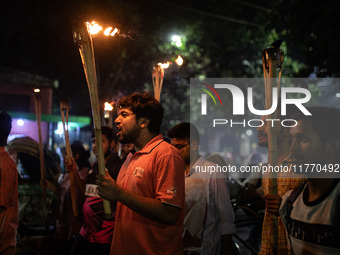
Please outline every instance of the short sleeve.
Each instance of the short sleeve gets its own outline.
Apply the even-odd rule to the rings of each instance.
[[[184,160],[179,155],[175,154],[171,154],[162,157],[157,160],[156,165],[155,190],[156,198],[160,200],[163,203],[175,206],[180,208],[184,208],[184,191],[185,193],[184,184],[184,175],[185,167]]]

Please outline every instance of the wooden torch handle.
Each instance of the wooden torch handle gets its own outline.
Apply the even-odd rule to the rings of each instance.
[[[39,152],[40,168],[41,180],[42,192],[43,200],[46,201],[46,193],[45,176],[45,172],[44,155],[43,144],[42,140],[41,121],[41,98],[40,91],[36,91],[38,92],[34,92],[35,110],[36,117],[38,129],[39,143]]]
[[[66,152],[67,161],[70,162],[72,161],[72,154],[69,137],[68,126],[68,122],[69,106],[67,102],[60,101],[60,105],[61,117],[62,118],[64,135]],[[72,204],[72,208],[74,216],[78,216],[77,197],[75,182],[74,172],[72,170],[70,173],[69,171],[70,186],[71,200]],[[66,119],[65,116],[65,112],[66,114]]]
[[[96,73],[95,65],[94,52],[93,47],[92,38],[89,31],[89,25],[83,22],[78,24],[73,31],[74,41],[78,46],[81,57],[86,78],[88,87],[89,93],[92,109],[92,113],[94,126],[95,136],[97,151],[97,158],[99,170],[99,173],[104,175],[106,174],[105,165],[102,142],[101,121],[100,110],[100,106],[98,98],[98,93]],[[112,216],[110,201],[103,199],[103,203],[105,215],[106,218],[111,218]]]

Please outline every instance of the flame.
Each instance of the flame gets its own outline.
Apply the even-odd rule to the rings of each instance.
[[[115,34],[119,32],[119,31],[116,27],[110,34],[110,36],[114,36]]]
[[[107,111],[112,111],[113,109],[113,107],[110,103],[106,102],[104,104],[104,110]]]
[[[165,69],[169,67],[171,63],[169,61],[165,63],[158,63],[158,64],[161,68]]]
[[[87,22],[90,32],[90,34],[97,34],[103,29],[102,26],[101,26],[94,21],[90,22],[92,23]]]
[[[104,35],[109,36],[111,31],[113,28],[111,27],[109,27],[105,29],[104,34]]]
[[[117,33],[119,32],[118,28],[114,28],[114,29],[111,27],[109,27],[105,29],[104,34],[104,35],[109,36],[113,36]]]
[[[175,61],[177,65],[181,66],[183,63],[183,59],[179,54],[177,58]]]
[[[89,32],[91,35],[95,35],[100,33],[100,32],[104,30],[103,34],[107,36],[113,36],[120,32],[118,28],[108,27],[105,29],[94,21],[90,22],[92,23],[87,22],[87,24],[89,28]]]

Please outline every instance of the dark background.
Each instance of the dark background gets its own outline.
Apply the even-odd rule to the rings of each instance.
[[[190,77],[262,77],[261,52],[275,40],[282,39],[285,52],[285,64],[284,75],[292,77],[339,77],[340,46],[338,23],[340,11],[340,2],[331,0],[315,1],[292,0],[284,1],[248,1],[211,1],[207,0],[193,1],[138,0],[126,1],[80,1],[6,0],[1,2],[0,19],[1,23],[0,66],[2,70],[17,70],[32,73],[58,81],[59,86],[54,91],[54,112],[59,113],[58,101],[62,98],[69,98],[72,107],[71,114],[91,115],[90,103],[84,74],[78,50],[72,39],[72,29],[78,18],[90,21],[95,20],[101,24],[116,25],[131,37],[94,38],[94,42],[100,98],[102,102],[111,100],[128,93],[152,88],[151,71],[153,66],[159,62],[163,62],[181,53],[186,63],[180,68],[173,67],[166,71],[161,101],[168,107],[177,113],[176,120],[187,118],[187,93]],[[177,33],[185,36],[184,45],[180,48],[171,45],[171,35]]]

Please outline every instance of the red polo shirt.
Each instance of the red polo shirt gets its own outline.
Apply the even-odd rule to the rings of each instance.
[[[177,207],[184,208],[184,176],[185,164],[182,157],[176,148],[163,140],[161,134],[150,141],[143,149],[138,152],[129,154],[120,171],[117,182],[121,187],[142,196],[159,199],[163,203],[169,204]],[[116,212],[116,220],[111,250],[111,254],[157,254],[168,255],[183,254],[182,233],[184,210],[182,209],[177,221],[174,225],[163,224],[144,217],[138,214],[123,204],[118,201]]]
[[[18,212],[18,174],[17,170],[16,165],[13,159],[8,153],[4,147],[0,147],[0,205],[5,206],[6,210],[6,217],[0,237],[0,254],[14,254],[16,245],[16,237],[19,217]]]

